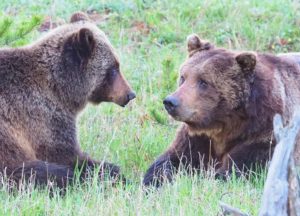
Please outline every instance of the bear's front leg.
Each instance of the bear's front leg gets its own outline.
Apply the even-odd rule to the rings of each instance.
[[[77,165],[79,169],[80,171],[81,169],[81,178],[84,179],[89,175],[93,173],[95,170],[99,170],[98,175],[100,180],[103,181],[109,177],[113,184],[120,182],[126,183],[126,181],[125,177],[121,174],[120,167],[111,163],[110,163],[103,161],[96,161],[85,155],[86,156],[81,156],[78,160]]]
[[[235,171],[236,176],[240,176],[244,174],[248,175],[252,171],[259,171],[259,169],[264,168],[260,165],[266,165],[269,160],[270,162],[274,149],[274,145],[269,143],[257,143],[245,145],[241,144],[233,148],[230,152],[223,156],[222,161],[222,166],[216,170],[216,178],[225,180]]]
[[[180,162],[180,160],[175,151],[172,151],[172,149],[169,149],[169,150],[159,157],[148,169],[144,177],[143,181],[143,185],[148,186],[152,186],[159,187],[166,181],[171,181],[174,173],[175,173],[179,166]]]
[[[208,164],[210,157],[210,143],[208,138],[204,135],[200,136],[190,136],[188,133],[188,129],[186,125],[183,125],[177,133],[176,139],[166,152],[159,157],[148,169],[144,177],[143,184],[146,186],[151,186],[160,187],[164,182],[168,181],[172,181],[173,175],[175,175],[179,168],[181,164],[183,168],[189,169],[190,168],[194,169],[198,169],[202,167],[206,168]]]

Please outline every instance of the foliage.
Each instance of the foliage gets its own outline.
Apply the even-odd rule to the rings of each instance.
[[[15,22],[12,16],[1,16],[0,21],[0,45],[5,46],[3,45],[19,46],[23,45],[27,43],[28,43],[30,36],[32,36],[33,32],[36,28],[36,27],[40,25],[41,21],[41,16],[34,15],[30,17],[27,17],[25,20],[21,19],[17,21],[19,22]]]

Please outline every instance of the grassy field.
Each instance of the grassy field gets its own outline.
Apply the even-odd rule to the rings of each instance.
[[[0,188],[0,215],[215,215],[220,214],[219,200],[225,202],[253,215],[257,215],[263,187],[264,178],[253,177],[251,181],[233,178],[228,182],[215,181],[208,172],[197,176],[187,176],[180,173],[174,183],[166,185],[158,191],[154,191],[146,196],[143,192],[141,185],[143,174],[152,161],[168,146],[174,137],[178,123],[169,118],[162,105],[162,99],[176,88],[178,68],[187,56],[185,41],[187,35],[194,32],[220,46],[235,49],[245,49],[275,53],[300,50],[300,12],[300,5],[297,1],[283,0],[253,0],[247,1],[187,0],[183,1],[153,0],[112,1],[106,0],[91,0],[79,1],[63,0],[59,1],[37,0],[1,0],[0,5],[0,22],[6,19],[12,21],[12,33],[0,37],[1,46],[17,46],[29,43],[43,34],[36,28],[29,34],[20,34],[21,38],[15,38],[14,30],[19,28],[34,16],[37,22],[44,23],[44,19],[51,19],[55,24],[67,21],[72,13],[79,10],[89,12],[98,25],[109,37],[119,54],[121,61],[121,68],[137,94],[137,99],[124,109],[112,104],[103,104],[97,107],[88,106],[78,120],[78,129],[80,142],[83,149],[95,158],[107,160],[120,165],[126,176],[134,182],[130,186],[113,188],[97,183],[95,179],[86,185],[69,188],[65,197],[54,194],[53,198],[48,197],[48,190],[28,189],[14,195],[9,194],[4,188]]]

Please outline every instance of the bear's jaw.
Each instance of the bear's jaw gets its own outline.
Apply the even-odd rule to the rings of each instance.
[[[241,137],[242,134],[246,133],[248,121],[242,121],[238,118],[236,119],[231,119],[231,121],[227,121],[227,123],[221,122],[214,123],[214,124],[209,127],[202,128],[192,124],[187,124],[188,132],[189,136],[199,136],[204,135],[208,137],[212,142],[215,153],[219,156],[221,156],[228,147],[230,147],[232,142],[238,138]]]

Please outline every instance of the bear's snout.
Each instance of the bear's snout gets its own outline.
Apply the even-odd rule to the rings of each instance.
[[[133,100],[136,96],[136,94],[135,93],[131,91],[127,96],[128,102],[131,100]]]
[[[165,108],[169,114],[172,114],[179,105],[179,101],[177,97],[171,96],[167,96],[163,101],[163,103],[165,107]]]
[[[136,98],[136,94],[132,91],[131,91],[127,94],[126,99],[123,105],[120,105],[124,107],[129,103],[129,102],[135,98]]]

